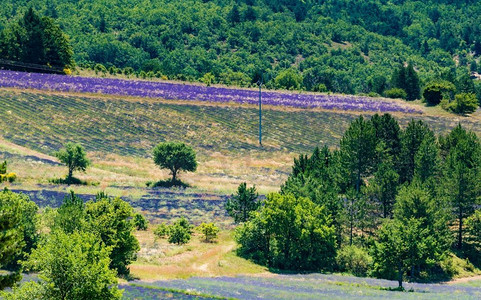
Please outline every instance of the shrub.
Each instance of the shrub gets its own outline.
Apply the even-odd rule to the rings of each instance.
[[[0,163],[0,174],[6,174],[7,170],[7,161],[2,162],[4,163]]]
[[[448,109],[455,113],[460,114],[466,114],[473,113],[478,107],[478,102],[475,94],[473,93],[460,93],[462,94],[457,94],[455,97],[455,101],[454,101],[448,105]]]
[[[182,226],[178,223],[177,223],[169,227],[169,240],[168,238],[169,243],[173,243],[178,244],[178,245],[187,243],[190,240],[191,236],[190,232],[184,227]]]
[[[388,98],[390,98],[397,99],[395,98],[401,99],[405,99],[407,98],[407,94],[403,89],[397,88],[394,88],[387,90],[384,92],[384,96]]]
[[[99,63],[97,63],[94,67],[95,74],[98,74],[99,72],[104,74],[107,73],[107,70],[105,66]]]
[[[149,222],[146,220],[144,216],[138,213],[134,215],[134,226],[135,226],[137,230],[147,230]]]
[[[286,70],[281,72],[275,79],[275,85],[279,88],[292,90],[295,89],[299,89],[303,80],[302,79],[302,75],[299,74],[296,70],[292,69],[288,69]]]
[[[213,223],[202,223],[198,228],[198,229],[204,236],[205,242],[211,242],[216,238],[219,231],[219,228]]]
[[[7,181],[11,183],[15,181],[17,177],[18,176],[14,173],[9,173],[7,174],[0,174],[0,182]]]
[[[131,67],[127,67],[123,69],[123,74],[128,76],[134,73],[134,69]]]
[[[357,276],[366,276],[367,273],[372,262],[372,259],[368,253],[362,248],[353,245],[343,247],[338,253],[336,260],[338,266],[341,271],[347,271]]]
[[[205,74],[204,75],[201,79],[201,81],[205,84],[207,85],[205,86],[210,86],[214,81],[215,80],[215,76],[211,73],[210,72]]]
[[[154,235],[155,235],[159,238],[165,238],[170,235],[170,230],[169,226],[164,223],[160,223],[154,230]]]
[[[449,98],[452,96],[449,94],[455,92],[455,86],[451,82],[445,81],[435,81],[427,84],[424,89],[423,93],[423,97],[428,104],[432,105],[436,105],[440,103],[443,98]]]
[[[467,240],[473,244],[481,247],[481,210],[476,210],[471,216],[466,219],[466,232],[468,233]]]

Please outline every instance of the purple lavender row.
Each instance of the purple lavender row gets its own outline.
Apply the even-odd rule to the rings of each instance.
[[[131,80],[66,76],[51,74],[28,73],[0,70],[0,87],[30,88],[35,89],[68,92],[94,93],[153,98],[161,98],[171,100],[192,100],[224,103],[225,102],[256,104],[258,100],[258,92],[255,90],[214,87],[207,87],[196,85],[161,82],[155,82],[139,80]],[[358,96],[287,93],[267,91],[262,94],[263,104],[281,106],[288,106],[300,108],[318,108],[327,109],[381,112],[423,113],[422,111],[394,101]]]

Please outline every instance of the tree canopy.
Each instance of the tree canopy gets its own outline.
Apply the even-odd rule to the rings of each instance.
[[[197,164],[195,151],[190,147],[182,143],[168,142],[158,144],[153,150],[153,155],[154,163],[161,168],[169,169],[172,175],[172,182],[177,182],[177,176],[180,171],[189,171],[194,172],[197,168]]]

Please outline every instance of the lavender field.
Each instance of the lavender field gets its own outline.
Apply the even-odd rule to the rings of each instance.
[[[190,100],[223,103],[227,102],[255,104],[258,102],[258,90],[215,87],[208,87],[197,85],[162,82],[154,82],[142,80],[131,80],[66,76],[51,74],[28,73],[0,70],[0,87],[23,88],[68,92],[92,93],[141,97],[150,98],[160,98],[170,100]],[[296,107],[301,108],[319,108],[329,110],[378,112],[399,112],[415,114],[422,114],[421,110],[412,106],[397,101],[385,99],[378,99],[366,97],[345,95],[305,94],[283,92],[265,91],[262,95],[263,103],[267,105]]]
[[[158,188],[154,189],[145,189],[142,196],[136,197],[129,195],[120,197],[124,200],[128,202],[136,209],[140,211],[151,223],[156,224],[163,222],[168,222],[176,218],[185,217],[191,222],[197,225],[203,222],[214,222],[225,227],[231,225],[231,221],[228,217],[224,205],[227,200],[228,195],[200,192],[190,189],[175,189]],[[54,190],[54,186],[46,185],[37,190],[31,190],[12,188],[12,191],[25,194],[40,207],[59,207],[69,192],[67,190],[63,191]],[[90,194],[76,194],[84,201],[88,201],[94,199],[96,195]],[[123,190],[128,192],[128,189],[124,187]]]
[[[406,292],[391,291],[388,289],[397,287],[397,282],[370,278],[361,278],[350,276],[315,274],[308,275],[277,275],[266,277],[254,277],[240,276],[236,277],[192,278],[181,280],[161,281],[150,283],[138,282],[133,286],[121,286],[126,289],[125,297],[129,299],[134,290],[138,294],[142,289],[146,292],[153,293],[152,289],[156,287],[164,289],[169,288],[192,291],[222,297],[238,299],[350,299],[481,299],[481,290],[477,284],[468,285],[456,284],[431,284],[405,283]],[[159,295],[164,291],[158,290]]]

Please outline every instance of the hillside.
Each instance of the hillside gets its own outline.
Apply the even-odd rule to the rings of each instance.
[[[100,63],[112,73],[138,71],[151,72],[152,76],[165,76],[171,79],[203,81],[246,86],[256,83],[262,73],[267,87],[278,87],[347,93],[382,93],[390,84],[393,68],[404,63],[413,63],[423,82],[439,77],[453,81],[461,70],[479,71],[479,57],[481,53],[480,28],[481,3],[474,1],[385,1],[377,0],[355,1],[351,0],[333,1],[282,1],[260,0],[225,1],[166,0],[146,1],[128,0],[88,1],[40,0],[28,1],[6,0],[0,8],[0,29],[19,17],[30,5],[43,15],[53,17],[70,37],[74,52],[74,58],[79,66],[90,67]],[[291,81],[282,81],[287,76]]]

